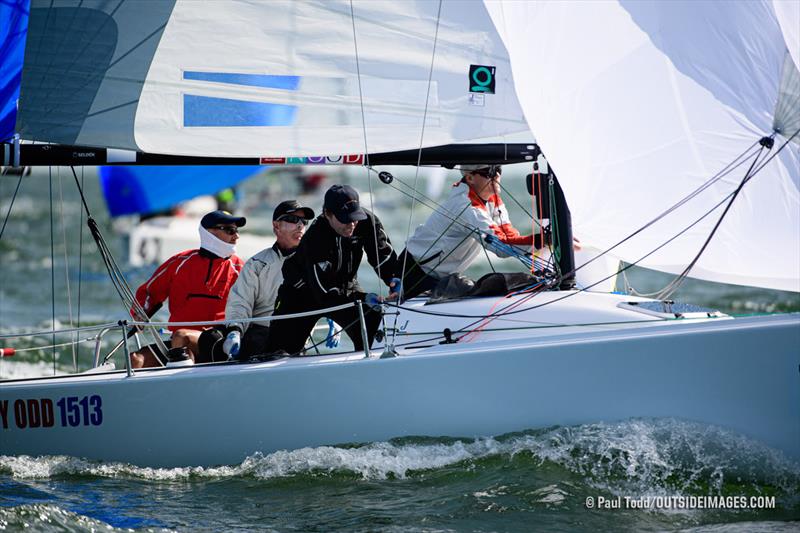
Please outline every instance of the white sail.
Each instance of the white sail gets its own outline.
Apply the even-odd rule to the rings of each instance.
[[[360,1],[350,2],[308,2],[231,0],[224,2],[166,1],[142,11],[131,3],[118,4],[101,1],[51,3],[33,1],[18,127],[24,138],[68,144],[112,147],[180,155],[242,157],[328,155],[401,150],[504,135],[529,130],[514,91],[508,55],[482,4],[459,2],[433,2],[392,2]],[[470,93],[470,65],[490,67],[494,73],[494,93]]]
[[[486,2],[488,9],[509,50],[519,97],[532,131],[558,175],[571,208],[576,237],[601,249],[610,247],[714,176],[761,138],[776,131],[774,152],[800,127],[797,72],[770,2]],[[800,169],[797,142],[791,143],[745,186],[690,276],[702,279],[800,292]],[[747,169],[748,164],[735,170],[694,199],[612,252],[626,261],[637,261],[693,222],[736,189]],[[681,272],[699,251],[725,205],[659,251],[641,261],[641,265],[673,273]]]
[[[789,52],[796,67],[800,70],[800,1],[796,0],[773,0],[773,7],[787,46]]]

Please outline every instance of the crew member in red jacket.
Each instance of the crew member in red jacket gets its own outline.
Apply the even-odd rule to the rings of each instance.
[[[207,214],[202,218],[199,229],[200,237],[200,248],[185,251],[175,255],[162,264],[145,283],[138,288],[135,298],[150,317],[167,301],[170,314],[169,322],[192,322],[224,320],[227,297],[243,266],[243,260],[235,254],[235,245],[239,237],[239,229],[247,223],[245,217],[236,217],[225,211],[218,210]],[[191,327],[169,327],[173,334],[167,347],[175,348],[185,347],[196,362],[207,362],[215,359],[212,353],[214,346],[204,349],[206,344],[215,344],[222,336],[215,340],[210,334],[216,330],[208,327],[195,326]],[[167,360],[152,344],[131,356],[132,366],[136,368],[158,366]]]

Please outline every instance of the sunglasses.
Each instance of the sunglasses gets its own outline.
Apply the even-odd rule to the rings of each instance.
[[[223,231],[227,234],[230,235],[235,235],[239,233],[239,228],[235,226],[229,226],[217,225],[219,226],[214,226],[213,229],[215,229]]]
[[[305,226],[308,224],[308,219],[303,218],[296,215],[288,214],[286,215],[282,215],[276,219],[279,221],[284,221],[290,224],[297,224],[299,223]]]
[[[488,179],[494,179],[501,174],[501,166],[497,165],[493,165],[488,168],[475,170],[474,173]]]

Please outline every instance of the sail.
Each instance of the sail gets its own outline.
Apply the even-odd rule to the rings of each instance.
[[[109,212],[112,217],[131,214],[145,215],[164,211],[173,207],[183,201],[202,195],[214,194],[222,190],[233,186],[263,170],[262,166],[145,166],[137,167],[111,166],[100,167],[99,174],[100,182]]]
[[[576,237],[600,249],[608,249],[717,175],[762,138],[774,134],[775,147],[763,157],[772,157],[800,127],[799,77],[770,0],[745,2],[672,1],[538,2],[486,2],[510,54],[518,95],[539,145],[557,173],[570,206]],[[701,279],[800,292],[800,137],[796,137],[745,185],[690,275]],[[667,272],[680,273],[701,249],[727,203],[724,199],[736,189],[753,159],[711,184],[695,197],[612,251],[620,259]],[[651,255],[659,246],[685,229],[684,233]]]
[[[32,0],[17,130],[25,139],[73,145],[97,146],[164,154],[226,157],[311,156],[385,152],[456,143],[529,131],[515,93],[508,54],[482,3],[468,2],[427,2],[362,1],[256,2],[237,0],[199,3],[189,0],[167,0],[150,3],[145,10],[136,2]]]
[[[19,97],[23,59],[28,23],[29,0],[8,0],[0,4],[0,21],[5,21],[0,27],[0,62],[3,66],[0,70],[0,143],[13,138],[17,109],[17,101]]]

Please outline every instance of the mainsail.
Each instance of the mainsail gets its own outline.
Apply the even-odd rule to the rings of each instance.
[[[702,279],[800,292],[800,135],[800,80],[797,57],[797,2],[789,2],[779,24],[771,1],[729,2],[681,1],[527,2],[502,1],[486,3],[509,51],[520,100],[541,148],[557,172],[570,205],[576,236],[602,249],[609,248],[720,173],[741,155],[759,150],[758,140],[773,135],[775,147],[761,156],[763,163],[792,138],[788,145],[745,185],[717,232],[689,275]],[[723,200],[737,188],[752,161],[751,157],[698,195],[611,252],[620,258],[662,271],[680,273],[699,251],[727,203]],[[651,252],[722,202],[719,207],[676,239],[646,258]]]
[[[529,130],[515,94],[508,55],[483,4],[450,2],[347,2],[231,1],[199,3],[187,0],[170,0],[148,3],[146,10],[134,2],[33,0],[17,128],[24,139],[71,145],[97,146],[173,155],[230,157],[293,156],[386,152],[503,136]]]

